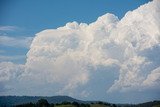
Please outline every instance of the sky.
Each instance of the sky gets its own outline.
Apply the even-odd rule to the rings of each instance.
[[[0,0],[0,95],[23,95],[44,96],[65,95],[84,100],[99,100],[118,103],[136,103],[160,99],[160,80],[160,55],[159,57],[160,49],[160,2],[157,0],[152,1],[146,0],[100,0],[102,1],[94,0],[70,0],[66,1],[58,0],[6,0]]]
[[[0,22],[0,26],[3,27],[8,27],[8,30],[1,30],[1,36],[18,37],[23,37],[34,37],[36,33],[46,29],[51,29],[59,27],[64,25],[69,22],[77,21],[79,23],[88,23],[88,24],[94,21],[100,16],[106,13],[112,13],[119,17],[120,19],[124,16],[127,11],[135,9],[141,5],[148,2],[148,0],[141,0],[137,1],[123,0],[120,2],[115,1],[111,0],[103,0],[99,2],[100,1],[84,0],[79,1],[71,0],[67,1],[59,0],[50,0],[46,1],[42,0],[37,1],[37,0],[31,1],[33,0],[14,0],[16,1],[8,0],[0,0],[0,15],[1,13]],[[3,50],[8,51],[5,53],[1,52],[1,55],[9,56],[18,55],[22,56],[26,54],[28,52],[28,48],[25,48],[21,46],[13,47],[12,48],[1,45],[0,44],[0,49]],[[20,63],[25,63],[25,55],[23,59],[21,56],[21,59],[15,61],[13,62]]]

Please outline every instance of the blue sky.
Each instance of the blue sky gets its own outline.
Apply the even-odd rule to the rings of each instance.
[[[125,102],[134,103],[148,101],[160,98],[158,95],[160,93],[155,85],[155,84],[159,84],[157,75],[153,81],[152,76],[159,74],[160,64],[158,55],[160,47],[158,39],[159,38],[158,27],[158,22],[156,18],[159,14],[155,12],[150,13],[154,15],[146,15],[146,11],[153,11],[144,9],[151,9],[155,10],[154,6],[158,6],[154,4],[149,4],[150,8],[146,6],[136,11],[137,12],[127,14],[126,19],[120,21],[128,11],[131,11],[136,9],[142,5],[149,2],[149,0],[13,0],[0,0],[0,65],[1,69],[0,73],[0,95],[50,95],[51,91],[55,95],[59,94],[70,95],[76,98],[87,100],[100,100],[121,103]],[[76,51],[80,48],[71,51],[70,56],[63,51],[77,46],[76,42],[83,41],[84,37],[86,42],[93,38],[97,38],[90,43],[91,47],[85,51],[92,55],[82,57],[82,62],[71,52],[75,52],[77,56],[83,56],[81,52],[82,50]],[[75,28],[80,28],[88,32],[83,34],[91,33],[85,36],[90,37],[89,39],[89,40],[82,35],[78,31],[77,35],[70,34],[63,32],[63,29],[69,29],[74,32]],[[21,81],[21,75],[24,76],[28,69],[31,74],[38,74],[43,79],[33,80],[37,77],[33,75],[28,77],[28,75],[24,77],[25,79]],[[130,44],[125,44],[123,36],[129,39],[130,35],[139,38],[145,35],[146,37],[136,41],[134,38],[128,40]],[[106,34],[113,36],[112,40],[107,44],[103,44],[104,46],[99,46],[99,44],[103,43],[107,36]],[[50,74],[50,69],[58,77],[63,80],[54,80],[54,75]],[[76,95],[68,94],[71,89],[66,86],[75,87],[76,90],[71,90]],[[100,54],[103,58],[98,59],[96,51],[101,48]],[[60,30],[53,31],[53,30],[64,25],[65,27]],[[119,40],[121,44],[112,43],[115,39]],[[36,38],[31,48],[30,45],[35,36],[37,34]],[[116,92],[106,93],[110,88]],[[69,79],[62,76],[70,76],[69,74],[74,74]],[[155,86],[150,89],[146,84],[153,85]],[[125,54],[128,58],[127,60],[120,54]],[[110,27],[110,25],[113,33],[107,32]],[[6,74],[6,79],[1,77],[2,74]],[[87,23],[78,26],[76,22],[81,23]],[[61,75],[53,70],[55,69],[63,74]],[[84,27],[88,24],[92,23],[92,25],[88,25],[89,29]],[[45,49],[41,43],[46,43],[46,47]],[[117,28],[115,27],[118,22],[121,22]],[[27,81],[28,78],[35,82],[33,82]],[[118,60],[122,65],[116,64]],[[128,53],[123,53],[125,48]],[[85,58],[89,60],[92,59],[90,62],[85,60]],[[80,96],[82,95],[89,95],[86,97]],[[60,35],[54,38],[55,34]],[[142,20],[138,17],[142,15]],[[67,22],[77,21],[73,23],[69,23]],[[58,52],[63,52],[58,56]],[[48,58],[52,60],[48,63]],[[77,74],[72,72],[77,70]],[[147,25],[145,27],[142,22],[143,22]],[[75,65],[80,62],[83,64]],[[25,57],[28,52],[28,58]],[[155,19],[155,21],[149,20],[150,19]],[[45,29],[52,29],[50,35],[50,30]],[[68,58],[72,57],[73,61]],[[122,37],[118,35],[122,33]],[[66,39],[63,35],[67,35]],[[54,58],[58,58],[55,62]],[[82,68],[82,72],[78,70]],[[46,72],[42,72],[45,68]],[[80,81],[76,79],[80,77]],[[24,87],[28,85],[28,89]],[[132,25],[128,22],[129,19]],[[49,43],[52,39],[52,44]],[[133,45],[133,50],[130,46]],[[74,77],[77,77],[74,82]],[[59,90],[64,87],[64,90]],[[112,13],[113,15],[105,13]],[[143,49],[137,51],[139,48]],[[127,69],[128,65],[131,67]],[[108,59],[102,60],[107,57]],[[122,28],[123,32],[120,32]],[[56,54],[56,48],[58,51]],[[128,74],[131,78],[128,78]],[[46,76],[47,80],[44,80]],[[43,89],[42,87],[48,87]],[[113,34],[117,36],[116,38]],[[50,82],[45,83],[46,81]],[[82,36],[82,38],[78,38]],[[130,90],[132,91],[125,91]]]
[[[31,36],[38,32],[44,30],[42,29],[55,28],[65,25],[67,22],[71,22],[73,21],[89,23],[94,21],[100,16],[106,13],[112,13],[119,17],[120,18],[122,18],[127,11],[135,9],[141,5],[148,2],[148,0],[120,0],[122,1],[114,0],[100,0],[102,1],[94,0],[70,0],[66,1],[62,0],[46,0],[48,1],[40,0],[14,0],[16,1],[8,0],[1,0],[1,9],[0,13],[1,13],[0,21],[0,25],[3,26],[9,25],[12,26],[17,26],[23,29],[25,29],[25,31],[18,32],[20,33],[18,34],[29,35]]]
[[[37,33],[43,30],[48,29],[56,28],[64,25],[69,22],[76,21],[80,23],[82,22],[85,23],[90,23],[94,21],[100,16],[106,13],[112,13],[119,17],[120,20],[123,17],[127,11],[135,9],[141,5],[148,2],[148,0],[120,0],[122,1],[114,0],[100,0],[102,1],[94,0],[70,0],[66,1],[62,0],[13,0],[15,1],[9,0],[0,0],[0,26],[12,26],[17,27],[16,29],[7,31],[0,31],[1,35],[5,35],[11,37],[34,37],[36,33]],[[24,48],[10,47],[1,45],[0,48],[1,50],[5,50],[7,52],[0,53],[0,55],[24,55],[27,53],[28,49]],[[19,63],[25,63],[25,56],[24,59],[14,61],[14,62]]]

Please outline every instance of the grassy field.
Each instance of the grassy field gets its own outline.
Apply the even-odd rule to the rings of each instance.
[[[109,107],[109,106],[101,104],[90,104],[90,107]],[[77,107],[77,106],[70,104],[66,105],[56,105],[53,107]]]
[[[55,107],[77,107],[75,105],[69,104],[67,105],[55,105]]]
[[[101,104],[91,104],[91,106],[89,107],[109,107],[109,106]]]

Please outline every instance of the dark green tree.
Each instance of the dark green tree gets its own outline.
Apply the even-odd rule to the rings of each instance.
[[[49,107],[49,105],[50,105],[46,99],[42,99],[38,100],[39,101],[35,104],[39,107]]]
[[[117,107],[114,103],[113,106],[113,107]]]
[[[61,105],[68,105],[72,103],[65,101],[61,103],[63,104]]]
[[[80,106],[78,102],[73,102],[71,103],[77,107],[79,107]]]
[[[30,103],[18,105],[14,106],[16,107],[36,107],[35,104],[34,104],[30,102]]]

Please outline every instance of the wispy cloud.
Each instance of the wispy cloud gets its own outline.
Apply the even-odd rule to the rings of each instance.
[[[0,26],[0,31],[13,31],[19,28],[15,26]]]
[[[0,50],[0,53],[5,53],[5,51],[4,50]]]
[[[0,62],[10,61],[17,60],[21,60],[26,58],[26,56],[24,55],[20,55],[12,56],[8,56],[0,55]]]
[[[14,37],[4,36],[0,36],[0,45],[8,46],[13,47],[18,47],[29,48],[30,45],[32,41],[33,37]]]

